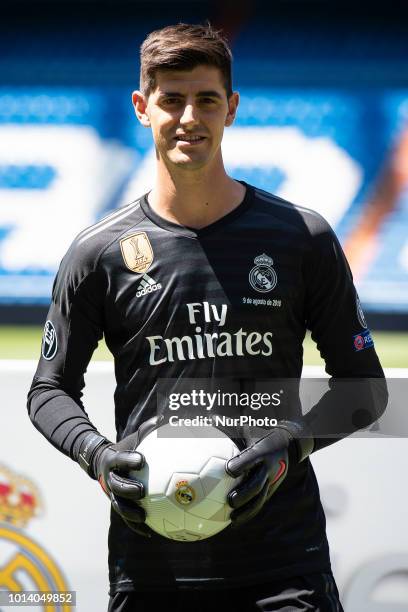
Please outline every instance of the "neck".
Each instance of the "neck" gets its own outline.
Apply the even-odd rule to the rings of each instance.
[[[150,205],[155,212],[164,218],[175,223],[197,229],[207,226],[229,213],[241,203],[245,194],[245,187],[228,176],[222,163],[212,168],[205,168],[197,171],[185,170],[178,170],[172,171],[159,162],[158,166],[156,183],[148,197]]]

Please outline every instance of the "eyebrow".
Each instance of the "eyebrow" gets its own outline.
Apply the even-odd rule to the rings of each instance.
[[[203,90],[205,91],[201,91],[197,92],[196,97],[213,97],[218,99],[222,99],[222,96],[217,91],[213,90]],[[159,97],[161,98],[166,97],[185,97],[185,94],[175,91],[166,91],[161,93]]]

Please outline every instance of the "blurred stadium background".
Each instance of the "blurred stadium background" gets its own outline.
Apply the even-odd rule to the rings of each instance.
[[[379,354],[386,368],[408,368],[408,8],[404,2],[363,3],[284,0],[265,4],[258,1],[189,2],[58,0],[52,2],[12,0],[0,2],[0,353],[2,377],[7,385],[15,377],[22,394],[17,416],[24,420],[24,394],[34,367],[28,360],[36,359],[53,280],[60,260],[75,234],[112,210],[133,200],[153,184],[154,160],[151,135],[136,122],[129,95],[138,85],[138,49],[148,31],[179,21],[196,22],[208,19],[227,33],[234,53],[234,84],[242,96],[236,125],[225,132],[224,157],[230,174],[322,213],[335,229],[346,252]],[[320,365],[320,358],[308,338],[305,347],[305,364]],[[346,560],[339,567],[341,587],[350,579]],[[335,489],[331,494],[334,517],[342,502]],[[390,593],[404,592],[408,602],[406,583],[392,586]],[[96,352],[95,359],[110,360],[104,345]],[[404,543],[396,541],[392,552],[407,553]],[[3,517],[0,468],[0,526]],[[349,602],[347,612],[364,611]],[[72,583],[81,580],[75,573],[67,577]],[[45,527],[38,538],[49,541]],[[59,462],[51,448],[49,460]],[[0,459],[12,469],[5,453]],[[23,470],[17,458],[13,468]],[[408,603],[397,609],[408,610]]]

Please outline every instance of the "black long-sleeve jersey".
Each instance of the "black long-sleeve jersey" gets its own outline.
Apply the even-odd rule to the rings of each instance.
[[[116,363],[115,411],[118,440],[135,431],[142,422],[156,413],[156,391],[160,379],[210,378],[250,380],[254,379],[301,378],[304,333],[309,327],[331,376],[381,378],[383,374],[361,311],[349,268],[334,232],[320,215],[247,185],[245,199],[235,210],[203,229],[195,230],[167,221],[150,209],[146,195],[79,234],[63,259],[53,287],[52,302],[44,332],[41,357],[29,395],[28,410],[33,423],[56,447],[77,461],[80,443],[93,428],[80,401],[84,374],[95,347],[103,335]],[[315,475],[309,459],[291,466],[284,482],[255,518],[236,531],[230,528],[207,540],[187,543],[171,541],[154,534],[148,541],[129,530],[118,514],[112,512],[109,539],[109,563],[111,591],[162,588],[174,585],[198,586],[239,585],[280,577],[330,569],[324,516]]]

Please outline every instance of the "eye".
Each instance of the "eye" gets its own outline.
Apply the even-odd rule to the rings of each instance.
[[[162,103],[163,105],[168,106],[174,105],[180,103],[180,98],[174,97],[169,97],[164,99],[163,98]]]
[[[202,98],[200,100],[201,103],[209,105],[217,103],[216,102],[214,98],[206,97]]]

